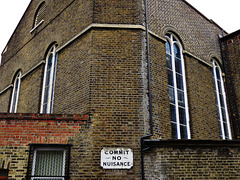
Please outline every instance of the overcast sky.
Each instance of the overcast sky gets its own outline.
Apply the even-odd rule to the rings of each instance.
[[[204,14],[207,18],[212,19],[226,31],[230,33],[240,29],[240,22],[238,18],[239,14],[240,0],[186,0],[191,4],[197,9]],[[21,18],[31,0],[0,0],[0,20],[1,24],[0,29],[0,53],[2,52],[12,34]]]

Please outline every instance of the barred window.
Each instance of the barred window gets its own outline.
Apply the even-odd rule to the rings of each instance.
[[[188,104],[186,87],[185,72],[184,61],[182,53],[182,47],[180,42],[175,35],[171,34],[166,34],[166,37],[167,41],[165,45],[166,49],[167,64],[168,80],[169,93],[170,107],[170,112],[172,131],[172,138],[175,139],[190,139],[190,130],[189,119]]]
[[[223,79],[222,76],[222,72],[220,67],[216,60],[213,59],[212,64],[213,62],[213,76],[215,88],[216,101],[218,112],[218,118],[220,126],[220,135],[221,139],[232,139],[228,113],[226,100],[226,96],[225,92]]]
[[[29,160],[28,167],[28,175],[27,179],[36,180],[62,180],[69,179],[69,167],[70,149],[71,145],[62,145],[56,144],[58,145],[44,144],[34,144],[30,146]],[[31,168],[31,173],[29,173],[29,172]]]
[[[10,108],[9,112],[11,113],[15,113],[17,112],[17,108],[19,96],[20,87],[21,79],[21,70],[16,76],[14,80],[13,87],[12,95],[11,100]]]

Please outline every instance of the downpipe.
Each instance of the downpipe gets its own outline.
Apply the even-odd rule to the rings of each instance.
[[[144,139],[146,139],[152,136],[153,136],[153,125],[152,112],[152,108],[151,91],[151,84],[150,63],[149,46],[149,39],[148,22],[148,17],[147,4],[147,0],[145,0],[145,21],[146,35],[146,39],[147,57],[147,66],[148,84],[148,88],[149,106],[149,118],[150,130],[150,134],[142,136],[140,140],[141,146],[141,179],[144,180],[145,176],[144,167],[144,152],[151,148],[148,147],[144,148]]]

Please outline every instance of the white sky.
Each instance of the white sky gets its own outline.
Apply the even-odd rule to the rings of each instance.
[[[186,0],[191,4],[197,9],[204,14],[207,18],[212,19],[225,30],[229,33],[233,32],[240,29],[240,22],[238,18],[240,14],[239,11],[240,4],[240,0]],[[0,29],[0,53],[2,52],[7,43],[16,27],[27,7],[31,0],[0,0],[0,20],[1,24]]]

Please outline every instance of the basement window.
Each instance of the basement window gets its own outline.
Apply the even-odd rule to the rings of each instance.
[[[29,180],[65,180],[69,179],[69,169],[70,153],[70,149],[71,145],[51,144],[31,144],[30,147],[27,178]]]

